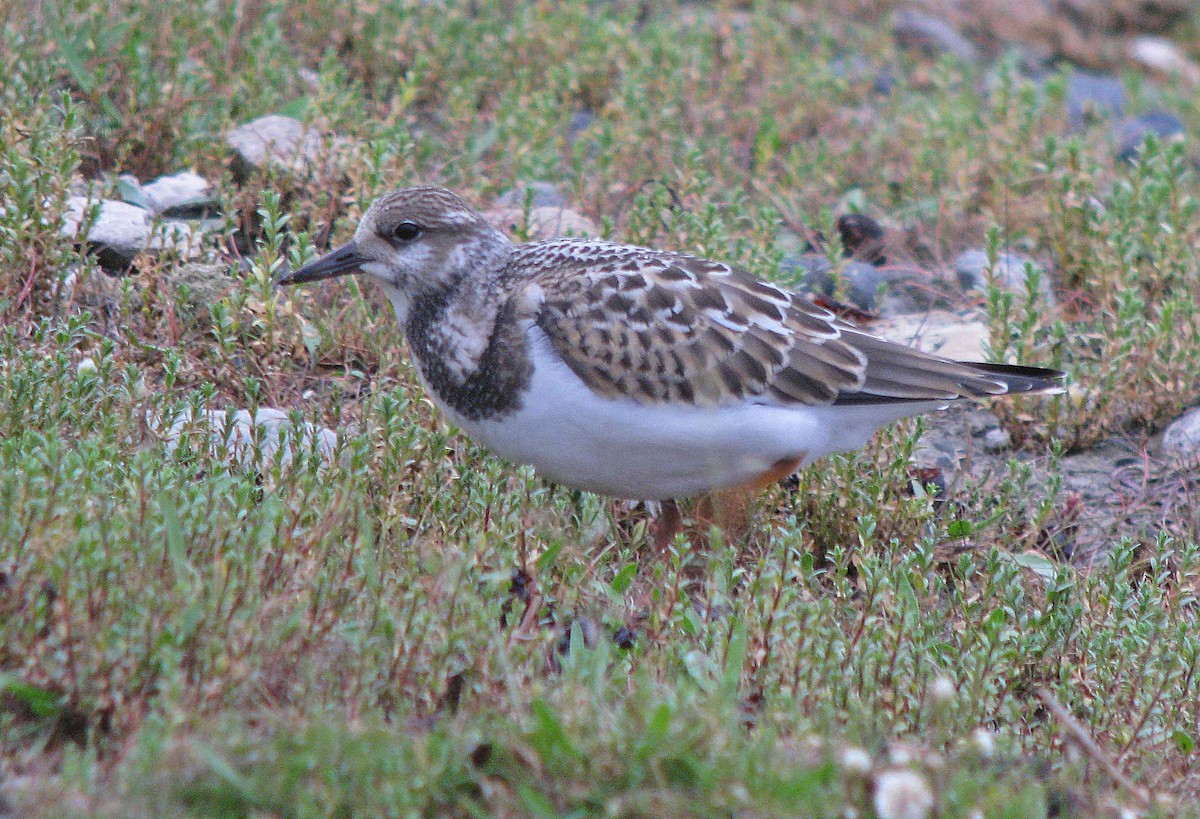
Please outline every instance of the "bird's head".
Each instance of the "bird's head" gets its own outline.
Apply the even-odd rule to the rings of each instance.
[[[509,240],[461,198],[448,190],[436,187],[412,187],[388,193],[376,200],[362,217],[352,241],[297,269],[283,274],[277,284],[299,284],[361,271],[378,280],[399,311],[415,298],[454,287],[469,270],[495,267],[510,248]]]

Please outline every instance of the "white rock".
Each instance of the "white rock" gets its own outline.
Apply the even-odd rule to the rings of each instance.
[[[898,44],[905,48],[920,50],[930,55],[950,54],[965,63],[974,64],[979,62],[979,52],[975,45],[953,26],[939,17],[914,9],[902,9],[896,12],[893,23],[893,34]]]
[[[855,746],[847,746],[838,752],[838,762],[840,767],[848,772],[864,775],[870,773],[873,763],[870,754],[862,748]]]
[[[1162,439],[1162,450],[1164,455],[1187,461],[1200,461],[1200,408],[1192,408],[1169,425],[1164,432]]]
[[[980,726],[971,733],[971,741],[981,756],[986,759],[990,758],[995,755],[996,746],[995,735],[989,730]]]
[[[212,187],[208,181],[191,170],[170,175],[162,176],[143,186],[141,190],[149,205],[155,213],[167,216],[187,216],[194,215],[198,217],[214,203],[212,196]]]
[[[990,332],[986,324],[972,314],[963,315],[943,310],[932,310],[921,314],[900,315],[869,325],[867,331],[885,338],[918,348],[926,352],[957,360],[972,361],[987,361],[986,348],[990,338]]]
[[[939,675],[930,682],[928,692],[931,699],[936,702],[946,702],[951,701],[956,697],[957,691],[955,684],[951,679],[943,675]]]
[[[552,183],[540,180],[535,180],[527,182],[523,182],[501,194],[496,201],[497,207],[524,209],[527,195],[532,197],[531,208],[548,207],[561,208],[566,206],[566,199],[557,187]]]
[[[270,163],[287,170],[303,170],[317,160],[320,152],[321,137],[315,129],[307,128],[299,121],[293,118],[279,115],[268,115],[238,127],[226,137],[226,144],[235,151],[236,158],[241,162],[243,171],[261,168]]]
[[[1039,274],[1039,291],[1046,300],[1052,300],[1051,278],[1045,267],[1029,257],[1014,252],[1002,251],[998,254],[994,265],[989,269],[987,253],[979,248],[961,252],[954,260],[953,267],[961,287],[965,289],[986,289],[990,280],[1002,289],[1021,294],[1025,293],[1029,274],[1028,264]]]
[[[1200,67],[1172,42],[1162,37],[1140,36],[1133,39],[1128,46],[1128,55],[1135,63],[1148,70],[1166,78],[1177,77],[1191,84],[1200,83]]]
[[[879,819],[923,819],[930,814],[934,803],[933,796],[924,778],[914,770],[891,770],[881,773],[875,780],[874,806]]]
[[[111,200],[101,200],[99,214],[85,236],[80,237],[88,242],[109,249],[117,257],[110,267],[122,266],[119,262],[123,261],[125,267],[146,247],[151,235],[151,220],[148,211],[132,205]],[[95,202],[81,196],[73,196],[67,199],[67,207],[61,232],[64,236],[75,237],[79,234],[86,215]]]
[[[983,437],[983,445],[984,451],[989,453],[994,454],[1006,451],[1011,448],[1012,444],[1011,436],[1008,431],[1001,428],[987,430]]]
[[[209,451],[213,457],[219,457],[224,449],[231,461],[247,466],[254,463],[257,451],[264,464],[288,464],[297,450],[304,455],[314,446],[326,465],[333,461],[337,445],[337,435],[329,429],[305,422],[298,432],[286,412],[273,408],[260,408],[253,417],[247,410],[237,410],[230,419],[227,412],[222,410],[208,410],[194,418],[190,411],[185,411],[173,420],[164,436],[169,450],[174,452],[185,434],[207,437]]]
[[[915,760],[914,752],[912,747],[904,743],[898,742],[891,742],[887,749],[888,759],[891,764],[897,766],[907,766],[912,764]]]

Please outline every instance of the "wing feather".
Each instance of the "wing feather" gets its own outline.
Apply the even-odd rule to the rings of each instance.
[[[536,280],[544,297],[536,321],[571,368],[598,393],[614,397],[627,396],[644,403],[683,402],[706,407],[747,400],[777,403],[830,404],[839,392],[862,382],[865,359],[841,339],[841,330],[832,314],[796,295],[762,281],[735,267],[688,256],[604,243],[556,240],[527,246],[526,252],[542,255]]]
[[[520,246],[512,263],[530,279],[539,296],[534,319],[570,368],[598,394],[646,403],[681,403],[709,407],[747,401],[787,406],[946,400],[1002,394],[1009,391],[1052,392],[1061,388],[1061,375],[1052,371],[950,361],[864,333],[816,304],[731,266],[690,256],[598,241],[560,239]]]

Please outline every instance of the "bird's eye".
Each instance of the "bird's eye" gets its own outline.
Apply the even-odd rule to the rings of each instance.
[[[393,231],[393,235],[398,241],[409,242],[417,238],[420,234],[422,230],[420,226],[408,220],[397,225]]]

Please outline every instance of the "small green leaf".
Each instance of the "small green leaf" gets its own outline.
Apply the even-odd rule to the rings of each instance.
[[[1195,749],[1195,743],[1190,734],[1180,729],[1175,731],[1172,735],[1173,740],[1180,751],[1186,754],[1190,754]]]
[[[567,735],[560,722],[545,701],[539,698],[531,704],[536,727],[529,739],[545,762],[550,762],[560,755],[564,755],[578,759],[580,755]]]
[[[36,717],[41,718],[48,718],[57,715],[62,709],[62,697],[35,685],[26,682],[11,674],[0,674],[0,692],[6,693],[18,701]]]
[[[1048,559],[1031,551],[1018,554],[1014,554],[1010,556],[1014,563],[1022,568],[1028,569],[1047,580],[1053,580],[1057,574],[1057,567],[1055,563]]]
[[[629,563],[621,568],[613,579],[611,585],[614,591],[618,594],[623,594],[630,586],[637,572],[637,563]]]
[[[970,537],[973,532],[973,527],[970,521],[966,520],[958,519],[950,522],[947,529],[948,536],[952,538],[963,538]]]
[[[546,795],[536,790],[531,786],[520,782],[517,787],[517,791],[526,808],[530,811],[530,815],[538,817],[546,817],[546,819],[554,819],[560,815],[558,811]]]
[[[184,538],[182,522],[173,500],[167,496],[163,496],[160,502],[160,506],[162,511],[167,553],[176,571],[181,574],[189,569],[187,554]]]
[[[693,649],[684,656],[684,665],[689,676],[698,687],[707,692],[713,692],[717,687],[718,668],[710,656],[701,651]]]
[[[563,541],[559,540],[550,544],[546,550],[537,559],[536,564],[539,571],[544,572],[548,570],[563,547]]]

